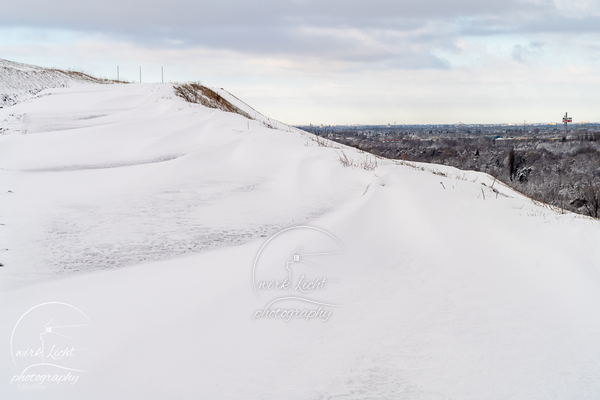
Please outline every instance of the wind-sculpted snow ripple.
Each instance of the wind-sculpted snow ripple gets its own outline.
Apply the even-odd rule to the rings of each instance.
[[[52,167],[29,169],[25,169],[22,171],[33,172],[45,172],[68,171],[99,169],[117,168],[131,166],[149,164],[164,162],[180,158],[186,154],[176,154],[174,155],[170,155],[134,161],[96,164],[84,165],[69,165],[57,167]]]

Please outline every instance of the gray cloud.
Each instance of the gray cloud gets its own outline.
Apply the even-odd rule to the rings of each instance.
[[[432,54],[438,49],[455,50],[455,41],[462,35],[489,35],[540,32],[561,30],[583,32],[600,30],[600,21],[598,17],[578,15],[566,18],[548,1],[538,4],[517,0],[374,0],[370,1],[332,0],[263,0],[250,2],[242,0],[204,1],[176,0],[171,1],[109,0],[101,2],[83,2],[71,0],[22,0],[4,4],[0,17],[1,25],[97,32],[119,39],[133,41],[148,47],[189,47],[198,46],[213,49],[223,49],[249,54],[303,58],[317,58],[325,62],[336,61],[355,63],[377,63],[398,68],[447,68],[447,63]],[[513,59],[522,60],[521,50],[514,48]]]
[[[543,52],[543,48],[547,46],[547,43],[543,42],[538,42],[536,41],[524,46],[519,44],[514,46],[511,51],[511,58],[516,61],[523,64],[530,64],[532,58],[541,55]]]
[[[263,0],[250,2],[242,0],[205,1],[173,0],[168,2],[155,0],[140,1],[136,0],[108,0],[101,2],[83,2],[71,0],[56,0],[51,2],[40,0],[22,0],[3,5],[1,19],[4,24],[39,24],[78,27],[138,28],[144,26],[190,27],[199,26],[278,26],[307,24],[313,26],[348,26],[371,27],[384,23],[414,19],[445,19],[463,16],[494,15],[506,13],[520,8],[516,0],[495,0],[483,2],[476,0],[374,0],[370,1],[332,0]]]
[[[541,15],[516,15],[511,18],[507,19],[496,17],[487,17],[461,22],[460,35],[481,36],[487,36],[505,34],[557,33],[600,33],[600,17],[594,16],[571,16],[567,14],[561,15],[557,13],[549,14],[545,13]]]

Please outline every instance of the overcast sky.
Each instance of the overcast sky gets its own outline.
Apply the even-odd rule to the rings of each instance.
[[[209,2],[201,0],[108,0],[92,2],[68,0],[0,0],[0,58],[50,67],[78,69],[102,77],[116,77],[116,65],[120,65],[121,77],[137,80],[140,65],[144,82],[160,82],[160,66],[164,66],[165,80],[200,81],[209,86],[224,87],[260,111],[290,124],[375,124],[446,123],[557,122],[567,110],[577,122],[600,120],[600,0],[373,0],[367,1],[343,0],[222,0]]]

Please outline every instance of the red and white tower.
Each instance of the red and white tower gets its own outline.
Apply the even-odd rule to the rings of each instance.
[[[570,122],[572,122],[572,118],[568,116],[568,114],[566,111],[564,118],[563,116],[564,130],[565,130],[564,135],[565,139],[567,136],[567,124]]]

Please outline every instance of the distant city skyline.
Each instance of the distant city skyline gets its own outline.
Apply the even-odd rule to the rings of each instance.
[[[25,0],[4,4],[0,18],[0,58],[42,66],[81,70],[100,77],[115,78],[118,64],[121,78],[138,81],[140,65],[144,82],[161,82],[161,66],[166,81],[200,81],[209,86],[224,87],[263,113],[291,125],[328,124],[439,124],[516,123],[523,121],[559,123],[566,110],[577,121],[600,121],[600,1],[529,0],[477,1],[473,0],[365,1],[262,0],[251,2],[232,0],[217,2],[177,0],[168,3],[121,1],[89,2]]]

